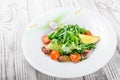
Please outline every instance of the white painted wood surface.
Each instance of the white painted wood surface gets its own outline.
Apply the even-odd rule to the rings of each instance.
[[[0,0],[0,80],[120,80],[120,0]],[[53,9],[57,7],[73,7],[75,6],[80,6],[91,9],[99,13],[109,20],[114,28],[116,32],[117,38],[118,41],[116,50],[114,55],[107,65],[106,65],[101,69],[94,73],[82,77],[69,79],[63,79],[49,76],[41,73],[37,71],[33,68],[29,64],[24,58],[21,46],[21,40],[22,34],[27,24],[29,24],[33,19],[51,9]]]

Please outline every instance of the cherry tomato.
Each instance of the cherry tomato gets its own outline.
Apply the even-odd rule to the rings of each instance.
[[[44,37],[43,35],[41,39],[44,44],[46,44],[50,43],[50,40],[47,35],[44,35]]]
[[[85,34],[91,36],[92,36],[92,34],[88,29]]]
[[[76,62],[78,62],[81,58],[80,54],[76,53],[77,54],[71,54],[70,57],[71,61]]]
[[[56,60],[60,57],[60,53],[56,50],[52,51],[50,54],[50,58],[54,60]]]

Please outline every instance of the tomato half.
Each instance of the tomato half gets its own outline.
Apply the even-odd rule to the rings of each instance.
[[[44,37],[43,35],[41,39],[44,44],[46,44],[50,43],[50,40],[47,35],[44,35]]]
[[[88,29],[85,34],[86,35],[92,36],[92,34]]]
[[[50,53],[50,58],[53,60],[57,60],[60,56],[60,55],[59,51],[55,50]]]
[[[71,54],[70,57],[71,61],[76,62],[78,62],[81,58],[80,54],[76,53],[77,54]]]

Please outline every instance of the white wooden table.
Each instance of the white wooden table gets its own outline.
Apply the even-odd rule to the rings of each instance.
[[[51,9],[53,9],[57,7],[68,7],[81,6],[84,8],[88,8],[93,10],[99,13],[109,20],[111,24],[114,28],[116,32],[118,41],[116,50],[114,55],[107,65],[106,65],[101,69],[94,73],[89,75],[77,78],[69,79],[63,79],[66,80],[120,80],[120,0],[0,0],[0,80],[62,80],[61,78],[57,78],[46,75],[41,73],[37,71],[32,67],[29,64],[24,57],[23,54],[21,46],[21,38],[24,30],[26,26],[27,25],[35,18],[38,16]]]

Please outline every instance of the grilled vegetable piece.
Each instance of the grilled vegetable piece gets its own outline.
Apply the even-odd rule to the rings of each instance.
[[[42,50],[45,54],[50,54],[51,51],[47,48],[44,46],[43,45]]]
[[[71,61],[69,56],[60,56],[58,59],[59,62],[67,62]]]

